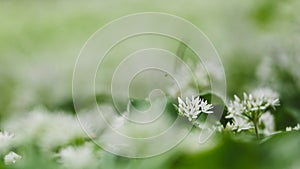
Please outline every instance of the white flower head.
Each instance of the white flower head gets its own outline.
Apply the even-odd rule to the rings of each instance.
[[[38,108],[26,114],[15,117],[10,120],[4,125],[9,131],[13,131],[14,133],[18,133],[14,139],[15,139],[16,144],[22,144],[34,141],[44,150],[51,150],[60,146],[65,145],[79,138],[85,138],[88,136],[84,132],[75,116],[66,113],[60,112],[53,113],[48,111],[44,109]]]
[[[288,132],[293,130],[293,128],[289,126],[287,127],[286,128],[287,133]]]
[[[225,117],[228,118],[233,118],[233,122],[230,127],[233,130],[237,130],[237,132],[243,131],[244,130],[248,130],[254,128],[254,127],[250,120],[247,118],[239,114],[231,114],[228,116]]]
[[[279,98],[279,94],[268,88],[259,88],[254,90],[250,93],[253,95],[253,98],[258,104],[259,105],[266,107],[271,106],[273,108],[280,105]]]
[[[231,101],[228,106],[228,111],[231,113],[243,114],[256,111],[265,111],[270,107],[274,108],[279,105],[279,101],[278,94],[267,88],[262,88],[264,89],[258,89],[254,90],[251,94],[244,93],[243,96],[243,100],[239,98],[239,97],[235,95],[234,97],[234,101]]]
[[[286,128],[287,133],[289,131],[299,131],[300,129],[300,124],[298,123],[295,127],[291,127],[291,126],[286,127]]]
[[[174,97],[176,97],[180,95],[185,96],[197,95],[198,91],[198,88],[205,88],[209,87],[210,82],[207,70],[206,71],[207,65],[205,67],[200,63],[195,64],[193,61],[187,61],[187,63],[180,63],[180,64],[176,69],[174,73],[173,77],[176,81],[176,83],[172,83],[172,85],[167,89],[167,93]],[[211,70],[215,70],[214,68],[216,67],[211,67]],[[212,65],[211,63],[209,66]]]
[[[264,129],[262,131],[263,134],[267,136],[271,135],[275,133],[275,122],[274,117],[269,111],[263,114],[262,115],[260,119],[260,124],[261,122],[264,126]]]
[[[299,123],[292,129],[296,130],[300,130],[300,124]]]
[[[178,103],[179,103],[178,107],[179,115],[181,115],[187,117],[189,121],[193,121],[197,119],[201,113],[204,113],[209,114],[214,112],[211,110],[213,107],[213,105],[207,103],[207,100],[202,99],[198,96],[199,97],[192,97],[191,99],[187,97],[186,98],[185,103],[179,96],[178,99]]]
[[[238,132],[242,130],[247,130],[254,127],[252,123],[253,117],[256,116],[259,118],[264,113],[266,113],[269,108],[274,108],[279,105],[279,101],[278,94],[270,89],[266,88],[255,89],[251,94],[244,93],[243,95],[243,99],[242,99],[235,95],[234,100],[229,102],[228,107],[229,116],[228,114],[225,118],[231,118],[233,119],[233,123],[234,125],[233,130],[237,130]],[[268,134],[272,133],[273,127],[273,123],[269,122],[273,119],[271,114],[264,117],[263,118],[263,123],[267,123],[264,125],[272,125],[272,126],[265,126],[265,129],[271,130],[269,131],[264,131]]]
[[[13,138],[14,135],[5,131],[4,132],[0,132],[0,142],[9,141]]]
[[[87,137],[76,118],[74,116],[64,113],[56,113],[58,114],[54,114],[47,120],[49,120],[45,126],[43,130],[44,132],[40,134],[39,142],[39,146],[45,150],[49,150],[53,149],[62,145],[68,144],[76,139],[81,138],[83,139]]]
[[[7,155],[6,154],[4,158],[4,162],[7,166],[8,165],[16,163],[16,161],[21,159],[22,157],[14,152],[13,151],[9,152]]]
[[[64,167],[68,169],[86,169],[95,168],[96,163],[97,165],[97,160],[92,148],[93,147],[89,144],[85,144],[85,145],[78,147],[74,147],[70,146],[63,149],[59,152],[60,160]]]
[[[0,152],[1,152],[7,149],[11,143],[12,139],[13,139],[14,135],[5,131],[4,132],[0,132]]]

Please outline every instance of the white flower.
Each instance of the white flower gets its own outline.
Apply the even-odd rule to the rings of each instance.
[[[0,132],[0,142],[4,142],[8,141],[12,139],[14,135],[9,133],[5,131],[4,132]]]
[[[233,113],[225,117],[228,118],[233,118],[233,122],[229,127],[233,130],[237,130],[237,132],[239,132],[243,130],[248,130],[254,128],[253,123],[246,117],[242,115],[238,114],[233,114]]]
[[[7,165],[13,164],[17,162],[16,161],[21,159],[22,157],[14,152],[10,151],[12,152],[10,152],[6,155],[5,155],[4,159],[4,163]]]
[[[272,90],[268,88],[260,88],[256,89],[251,92],[255,101],[258,103],[258,106],[266,107],[271,106],[273,108],[280,105],[279,101],[279,97],[278,93],[277,93]]]
[[[261,122],[264,126],[264,129],[262,131],[263,134],[267,136],[271,135],[275,133],[275,124],[274,117],[269,111],[263,114],[262,115],[260,119],[260,124]]]
[[[92,145],[88,144],[85,144],[85,145],[78,147],[74,147],[70,146],[63,149],[59,151],[60,161],[63,165],[65,167],[68,169],[87,169],[96,168],[96,165],[98,160],[95,154],[96,153],[93,153]]]
[[[18,133],[15,138],[18,143],[30,142],[31,141],[36,138],[42,133],[45,127],[44,127],[50,120],[50,114],[43,109],[42,108],[38,108],[28,113],[12,117],[11,119],[7,120],[4,124],[4,128],[15,133]]]
[[[238,96],[234,95],[234,101],[231,101],[229,105],[228,104],[228,109],[229,115],[226,116],[226,118],[232,118],[233,120],[233,125],[232,123],[231,128],[232,130],[236,130],[239,132],[243,130],[247,130],[252,128],[254,127],[252,123],[249,118],[245,117],[242,113],[247,109],[241,100]]]
[[[262,89],[257,89],[255,90],[250,94],[243,93],[243,99],[240,99],[238,96],[234,95],[234,100],[229,102],[228,109],[229,115],[226,116],[226,118],[232,118],[233,120],[233,126],[234,124],[233,130],[237,130],[238,132],[242,130],[247,130],[254,127],[253,122],[254,118],[260,118],[262,114],[266,112],[270,107],[274,108],[279,105],[279,101],[278,94],[267,88],[260,88]],[[263,119],[266,124],[267,125],[274,125],[270,123],[271,117],[267,114]],[[271,130],[272,126],[266,126],[264,127],[267,129],[265,134],[270,134],[267,130]]]
[[[288,131],[292,131],[293,130],[292,127],[289,126],[287,127],[286,128],[287,133]]]
[[[179,97],[178,98],[178,103],[179,103],[178,107],[179,115],[181,115],[187,117],[189,121],[193,121],[197,119],[201,113],[205,113],[209,114],[214,112],[211,109],[213,108],[212,104],[208,104],[206,100],[202,99],[198,96],[199,97],[192,97],[190,100],[187,96],[185,102]]]
[[[14,136],[14,135],[9,133],[5,131],[4,132],[0,132],[0,152],[2,152],[6,150],[11,143],[12,139]]]
[[[257,111],[264,111],[271,107],[275,109],[275,106],[279,106],[279,101],[278,94],[269,89],[266,88],[262,89],[257,89],[255,90],[250,94],[249,95],[245,93],[243,95],[244,97],[242,101],[238,96],[234,95],[234,101],[231,101],[229,105],[228,106],[228,111],[231,112],[240,114],[252,112]]]
[[[292,129],[296,130],[300,130],[300,124],[299,123]]]
[[[62,113],[58,113],[52,115],[44,129],[44,132],[40,134],[39,143],[40,147],[44,148],[46,150],[50,150],[69,143],[79,138],[86,138],[87,136],[83,129],[82,129],[78,120],[73,116],[68,114]]]
[[[300,130],[300,124],[299,123],[294,127],[289,127],[291,126],[287,127],[286,126],[286,131],[296,131]]]
[[[199,63],[194,66],[189,65],[193,65],[192,61],[191,61],[186,64],[182,63],[178,66],[173,75],[173,79],[176,80],[176,83],[172,83],[172,84],[167,90],[168,94],[169,94],[174,97],[176,97],[180,95],[185,96],[195,95],[198,93],[198,89],[201,88],[206,88],[208,87],[210,82],[209,79],[210,79],[206,70],[207,66],[207,64],[205,68],[202,64]],[[215,69],[211,67],[211,71]],[[212,67],[212,64],[208,65]],[[214,75],[216,74],[211,74]]]
[[[225,130],[230,130],[228,131],[233,130],[234,130],[233,127],[234,129],[234,125],[232,123],[228,122],[227,123],[224,129]]]
[[[15,132],[19,134],[15,137],[16,141],[16,144],[22,144],[34,141],[36,141],[35,143],[43,149],[46,150],[50,150],[69,143],[74,140],[79,138],[83,138],[88,137],[82,129],[78,121],[75,116],[69,114],[56,112],[55,113],[51,112],[51,113],[41,108],[33,110],[33,111],[23,115],[20,115],[10,120],[4,125],[7,130]]]

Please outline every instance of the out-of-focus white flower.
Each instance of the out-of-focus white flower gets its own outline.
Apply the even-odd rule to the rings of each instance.
[[[293,130],[292,127],[288,126],[287,128],[286,126],[286,131],[292,131]]]
[[[201,88],[205,88],[209,86],[209,79],[208,74],[206,70],[202,64],[198,64],[195,66],[189,66],[188,64],[184,65],[183,62],[176,70],[176,71],[173,77],[177,82],[178,83],[173,83],[173,85],[169,87],[167,93],[174,97],[178,97],[179,95],[186,96],[195,95],[199,93],[198,89]]]
[[[50,122],[50,115],[46,110],[41,108],[38,108],[28,113],[16,116],[13,117],[5,122],[3,126],[6,130],[13,131],[14,133],[18,133],[15,138],[17,143],[26,143],[31,141],[32,140],[37,138],[44,131],[45,125]]]
[[[78,147],[74,147],[70,146],[63,149],[59,151],[60,161],[66,169],[89,169],[96,168],[98,159],[94,152],[92,146],[89,144],[85,144],[85,145]]]
[[[207,65],[205,65],[205,68],[204,67],[202,64],[197,64],[197,65],[194,71],[196,80],[197,80],[197,83],[200,87],[204,87],[209,86],[209,78],[207,70],[205,69],[206,67],[207,69]]]
[[[14,135],[5,131],[4,132],[0,132],[0,152],[2,152],[6,150],[9,146],[11,143],[12,139],[14,136]]]
[[[281,90],[281,93],[289,92],[291,90],[295,90],[295,87],[299,89],[300,85],[300,73],[298,70],[298,66],[300,63],[300,56],[299,58],[300,51],[297,45],[299,44],[299,37],[295,40],[288,39],[290,40],[284,42],[279,45],[277,43],[268,55],[264,56],[258,68],[256,73],[260,83],[266,84],[270,85],[278,90]],[[283,79],[288,76],[293,80],[288,80],[288,83],[293,83],[293,86],[286,85],[287,81]]]
[[[278,94],[274,92],[270,89],[264,88],[260,88],[262,89],[257,89],[255,90],[250,94],[243,93],[243,100],[238,97],[239,96],[234,95],[234,100],[229,102],[228,109],[229,115],[226,116],[226,118],[232,118],[233,120],[233,126],[234,124],[233,130],[237,130],[238,132],[243,130],[247,130],[254,127],[253,123],[256,117],[258,120],[264,112],[265,113],[270,107],[274,108],[279,105],[279,101]],[[264,120],[268,125],[271,124],[270,121],[266,122],[268,120],[267,118],[271,119],[271,117],[267,115],[266,115]],[[270,129],[273,127],[267,128],[270,126],[266,126],[266,128]]]
[[[208,104],[207,101],[207,100],[202,99],[198,96],[199,97],[192,97],[191,99],[187,97],[186,98],[185,103],[179,96],[178,99],[178,103],[179,103],[178,107],[179,115],[181,115],[187,117],[189,121],[193,121],[197,119],[201,113],[204,113],[209,114],[214,112],[211,109],[213,108],[212,104]]]
[[[7,121],[4,125],[4,128],[19,134],[15,136],[16,144],[22,144],[34,141],[43,149],[48,150],[67,144],[74,140],[78,138],[83,138],[88,137],[81,128],[81,127],[75,116],[69,114],[63,113],[51,113],[43,109],[39,108],[34,110],[28,114],[20,115]]]
[[[177,82],[172,84],[171,86],[167,88],[167,93],[173,97],[176,97],[181,94],[182,95],[186,96],[187,95],[192,95],[197,93],[197,91],[190,86],[191,84],[192,83],[196,81],[193,79],[192,72],[187,66],[188,65],[180,65],[176,70],[173,76],[171,77]]]
[[[4,132],[0,132],[0,141],[1,143],[4,142],[8,141],[12,139],[14,135],[9,133],[5,131]]]
[[[157,114],[157,110],[161,110],[160,105],[161,107],[161,99],[157,100],[153,100],[152,104],[152,108],[146,113],[140,113],[132,109],[127,110],[131,112],[125,112],[121,113],[121,117],[118,112],[111,112],[111,117],[113,117],[112,121],[108,121],[108,126],[104,132],[100,136],[95,139],[96,142],[101,144],[102,147],[116,154],[129,157],[142,157],[151,155],[155,152],[160,152],[166,149],[172,145],[176,145],[178,140],[182,139],[184,137],[183,133],[189,132],[189,130],[181,125],[174,125],[174,120],[167,113],[159,112],[162,114],[155,120],[156,116],[150,116],[150,114]],[[137,119],[148,123],[138,124],[132,121],[132,119]],[[152,141],[149,141],[152,138],[160,138]],[[167,137],[164,136],[167,130]],[[160,144],[162,143],[169,143],[167,144]],[[143,140],[148,140],[148,141],[141,141]],[[172,138],[170,141],[170,136]],[[151,117],[155,117],[154,119]]]
[[[58,114],[55,114],[50,118],[45,127],[43,133],[41,133],[41,137],[39,139],[39,146],[47,150],[50,150],[59,146],[67,144],[75,140],[80,138],[83,139],[87,137],[87,136],[84,131],[81,127],[80,124],[74,116],[67,114],[62,113]]]
[[[216,131],[221,133],[224,129],[224,127],[221,123],[220,121],[217,121],[215,125],[212,126],[212,129]]]
[[[261,123],[263,124],[264,128],[263,130],[262,128],[262,133],[267,136],[271,135],[275,133],[275,124],[274,117],[269,111],[261,115],[260,122]]]
[[[291,126],[286,127],[286,131],[296,131],[300,130],[300,124],[298,123],[295,127],[291,127]]]
[[[8,165],[16,163],[16,161],[21,159],[22,157],[14,152],[13,151],[9,152],[7,155],[6,154],[4,158],[4,162],[7,166]]]
[[[300,124],[299,123],[292,129],[296,130],[300,130]]]
[[[251,93],[253,96],[253,100],[255,100],[257,106],[260,106],[261,110],[263,108],[268,108],[270,105],[273,108],[280,105],[279,100],[279,94],[268,88],[260,88],[252,91]]]

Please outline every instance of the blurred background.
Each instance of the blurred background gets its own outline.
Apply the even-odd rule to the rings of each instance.
[[[89,37],[100,28],[109,22],[122,16],[139,12],[163,12],[179,16],[191,22],[204,32],[214,45],[222,60],[225,69],[227,84],[227,95],[230,100],[234,94],[241,94],[256,87],[269,87],[280,93],[281,106],[275,115],[277,130],[285,130],[285,126],[293,126],[300,122],[300,73],[299,69],[300,59],[300,11],[300,0],[255,0],[242,2],[237,0],[227,1],[218,0],[204,1],[189,0],[185,1],[161,1],[157,0],[147,1],[132,0],[120,1],[82,1],[76,0],[71,2],[61,1],[16,1],[0,0],[0,122],[4,121],[13,115],[27,112],[38,106],[42,106],[51,111],[61,110],[74,113],[72,97],[72,76],[76,60],[81,48]],[[300,154],[297,150],[300,144],[300,133],[294,132],[281,134],[261,144],[238,141],[222,135],[218,144],[208,151],[191,153],[185,152],[155,157],[144,164],[151,168],[152,161],[160,161],[158,168],[281,168],[300,168]],[[105,89],[98,93],[100,100],[105,100]],[[120,165],[128,164],[121,160]]]

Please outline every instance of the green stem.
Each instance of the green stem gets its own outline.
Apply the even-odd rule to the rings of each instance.
[[[259,113],[257,112],[256,111],[253,119],[253,122],[254,126],[257,139],[259,139],[258,127],[259,117]]]
[[[259,139],[258,127],[258,123],[256,122],[254,123],[255,131],[257,139]]]

